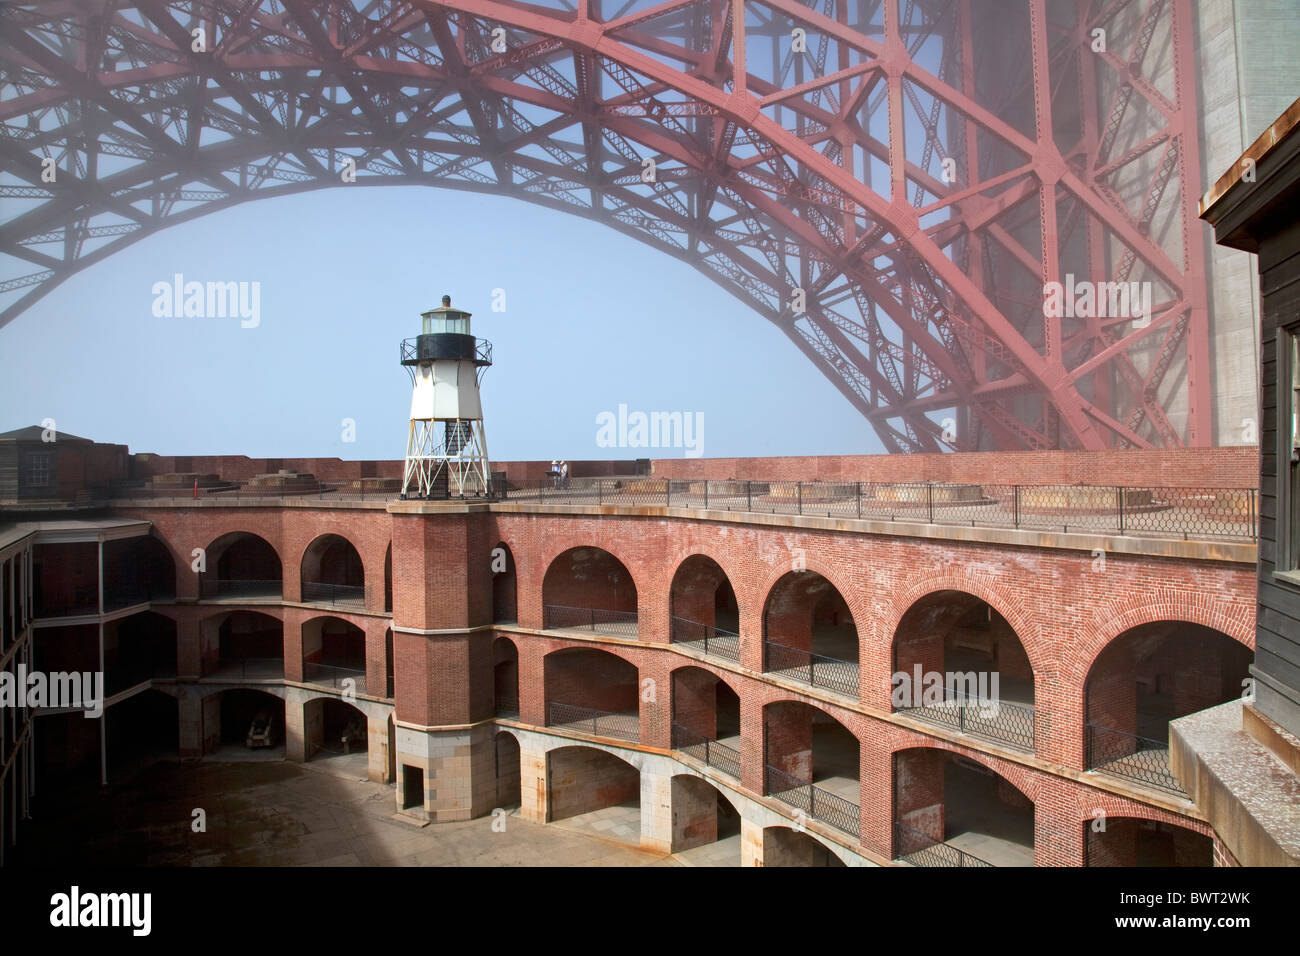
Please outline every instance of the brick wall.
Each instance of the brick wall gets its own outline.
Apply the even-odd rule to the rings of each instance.
[[[402,478],[404,467],[403,459],[369,460],[345,460],[337,458],[253,458],[235,455],[180,456],[139,453],[127,457],[126,446],[96,446],[97,460],[106,459],[92,473],[99,479],[88,484],[101,484],[120,477],[143,479],[162,474],[181,473],[214,474],[228,481],[245,481],[257,475],[287,470],[312,475],[323,481],[341,481],[365,478]],[[636,460],[569,460],[571,478],[623,476],[636,475]],[[541,480],[547,477],[551,466],[551,460],[492,462],[492,470],[505,471],[509,480]],[[68,464],[73,474],[69,482],[80,481],[84,470],[79,461]],[[116,449],[114,453],[99,453],[99,448]]]
[[[613,713],[638,711],[638,678],[636,668],[616,656],[596,650],[576,649],[548,656],[545,663],[546,700]]]
[[[52,609],[75,609],[83,613],[87,609],[94,610],[98,605],[99,574],[98,545],[93,542],[62,544],[37,544],[33,551],[34,579],[33,583],[35,602],[38,615]]]
[[[870,482],[917,482],[1013,484],[1061,484],[1241,488],[1258,488],[1259,449],[1255,446],[1240,447],[1071,452],[1004,452],[945,454],[672,459],[653,459],[652,472],[655,477],[686,478],[855,481]]]
[[[367,595],[380,595],[384,552],[393,541],[394,626],[453,631],[442,635],[394,633],[398,719],[419,724],[459,724],[488,717],[493,697],[493,632],[465,630],[491,613],[490,550],[503,541],[511,550],[518,586],[519,628],[496,628],[517,644],[521,721],[544,726],[546,701],[572,689],[588,695],[572,702],[605,710],[638,709],[644,746],[668,748],[675,669],[695,666],[726,682],[739,695],[743,786],[761,793],[765,715],[769,748],[799,776],[798,757],[810,749],[812,722],[787,690],[763,679],[691,660],[668,645],[670,596],[676,571],[694,554],[710,557],[732,585],[739,609],[742,662],[750,671],[762,671],[763,618],[779,582],[801,564],[833,586],[859,630],[860,700],[853,708],[822,695],[809,710],[838,720],[859,740],[863,845],[876,854],[891,853],[896,755],[913,750],[958,752],[991,768],[1034,803],[1039,863],[1076,864],[1083,860],[1084,821],[1098,805],[1137,816],[1161,816],[1156,807],[1111,796],[1049,770],[1052,763],[1083,769],[1085,681],[1098,655],[1115,637],[1146,622],[1175,619],[1217,628],[1249,650],[1254,644],[1254,567],[1223,562],[1111,554],[1101,571],[1089,552],[647,516],[480,512],[470,514],[394,515],[376,510],[139,507],[121,514],[151,520],[177,560],[178,592],[195,594],[189,549],[236,530],[259,534],[282,556],[288,601],[303,553],[318,534],[339,532],[356,546],[366,571]],[[1036,680],[1038,766],[1028,766],[890,722],[889,684],[896,642],[910,635],[923,637],[927,596],[959,592],[989,604],[1014,635]],[[568,669],[554,651],[592,647],[590,640],[539,633],[544,580],[558,557],[566,570],[572,548],[601,548],[625,571],[618,583],[640,617],[637,641],[602,644],[600,649],[626,662],[622,669],[597,654],[591,667]],[[178,606],[167,613],[177,619],[182,673],[198,668],[200,624],[214,609]],[[901,762],[912,796],[899,805],[929,828],[937,819],[924,789],[924,771]],[[270,606],[266,611],[285,620],[286,667],[301,653],[301,625],[314,612]],[[385,628],[363,617],[369,661],[379,654]],[[638,701],[636,679],[654,679],[658,692],[655,702]],[[1161,817],[1202,833],[1205,827],[1175,813]],[[807,593],[801,613],[808,613],[824,598]],[[582,600],[571,580],[566,600]]]
[[[610,554],[598,548],[582,548],[572,550],[553,561],[545,576],[543,595],[545,605],[573,608],[590,608],[614,611],[636,611],[638,606],[636,585],[626,567]]]

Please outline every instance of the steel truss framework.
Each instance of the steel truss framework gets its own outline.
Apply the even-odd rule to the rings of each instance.
[[[489,463],[484,425],[481,420],[444,420],[412,419],[409,424],[408,440],[401,495],[421,498],[481,496],[491,491]]]
[[[343,185],[422,184],[512,196],[604,222],[696,267],[777,325],[869,420],[889,450],[1151,447],[1212,442],[1205,251],[1194,216],[1200,179],[1191,0],[583,0],[411,2],[272,0],[57,0],[0,7],[0,180],[3,325],[68,276],[160,228],[256,198]],[[1069,279],[1147,284],[1150,314],[1057,315],[1044,307],[1044,288]]]

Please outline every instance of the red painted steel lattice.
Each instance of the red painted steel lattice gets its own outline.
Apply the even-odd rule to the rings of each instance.
[[[693,265],[780,327],[867,418],[890,450],[1142,447],[1211,443],[1205,250],[1194,216],[1199,174],[1191,0],[981,0],[962,4],[927,0],[588,0],[310,3],[305,0],[66,1],[0,7],[0,170],[3,325],[66,277],[157,229],[251,199],[341,184],[350,161],[358,185],[423,184],[503,194],[599,220]],[[1152,293],[1149,316],[1049,316],[1043,288],[1066,279],[1145,283]]]

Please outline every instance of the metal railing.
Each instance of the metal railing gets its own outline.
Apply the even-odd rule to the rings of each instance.
[[[590,733],[597,736],[613,737],[635,742],[639,740],[639,714],[632,712],[610,712],[552,701],[547,707],[547,726]]]
[[[860,836],[860,809],[858,805],[810,782],[795,777],[767,764],[766,769],[766,792],[790,806],[803,811],[810,818],[823,821],[855,837]]]
[[[896,821],[894,827],[897,855],[895,859],[920,867],[993,867],[993,864],[944,842],[938,841],[921,832]]]
[[[147,585],[133,583],[119,586],[106,583],[103,599],[103,611],[109,612],[157,600],[170,600],[174,598],[174,590],[166,588],[153,588]],[[96,588],[77,590],[72,597],[58,604],[56,598],[43,598],[35,604],[35,618],[48,618],[91,615],[99,613],[99,598]]]
[[[673,616],[671,620],[671,643],[691,646],[705,654],[740,663],[740,636],[735,632]]]
[[[1168,743],[1093,724],[1087,723],[1087,765],[1090,770],[1132,780],[1186,797],[1186,793],[1170,770],[1168,760]]]
[[[419,360],[418,337],[411,337],[403,340],[400,347],[401,365]],[[493,347],[490,341],[482,338],[475,338],[475,355],[477,360],[488,365],[492,364]]]
[[[503,491],[505,499],[540,503],[683,507],[700,509],[1000,528],[1053,530],[1145,536],[1257,538],[1258,512],[1257,489],[1105,486],[1101,485],[1021,485],[908,482],[903,483],[625,478],[571,479],[569,488],[560,488],[546,478],[510,481]]]
[[[617,611],[601,609],[546,605],[544,609],[544,629],[580,628],[607,634],[634,638],[638,636],[638,623],[637,612]]]
[[[518,719],[520,715],[518,697],[513,697],[497,696],[495,700],[494,709],[495,716],[509,718]]]
[[[655,506],[988,527],[1000,527],[1164,537],[1220,537],[1256,540],[1259,515],[1257,488],[1141,487],[1099,485],[1013,485],[974,483],[721,480],[624,477],[620,478],[571,478],[567,488],[550,478],[494,480],[493,496],[538,503]],[[201,499],[255,500],[281,498],[383,502],[397,497],[401,479],[395,477],[321,481],[306,475],[289,486],[242,482],[200,489],[97,488],[93,495],[105,499],[140,499],[173,502]]]
[[[856,698],[859,694],[859,667],[857,663],[816,654],[770,641],[764,641],[765,671],[778,673],[782,676],[804,683],[850,695]]]
[[[281,580],[206,579],[202,583],[201,593],[204,598],[219,598],[281,599],[283,588]]]
[[[34,615],[35,619],[91,615],[99,613],[99,596],[97,587],[79,588],[52,595],[37,593],[34,602]]]
[[[358,694],[366,694],[366,673],[364,669],[351,668],[314,662],[303,662],[303,682],[343,690],[345,681],[351,679],[354,683],[352,689]]]
[[[1033,705],[1016,704],[969,695],[950,686],[944,686],[942,702],[898,709],[898,713],[950,728],[962,733],[976,735],[1031,752],[1035,746],[1034,728],[1035,712]]]
[[[302,603],[325,604],[333,606],[344,605],[365,607],[365,594],[363,586],[346,585],[315,582],[302,582]]]
[[[274,679],[284,679],[284,661],[280,658],[221,658],[213,670],[202,676],[206,678]]]
[[[135,660],[125,664],[119,663],[106,669],[103,680],[105,697],[110,697],[123,691],[155,679],[162,680],[174,680],[177,676],[177,666],[164,660],[150,661]]]
[[[145,585],[133,584],[128,586],[116,587],[106,584],[104,598],[104,611],[111,611],[156,600],[170,600],[174,598],[174,589],[155,589]]]
[[[715,768],[737,779],[741,777],[741,753],[735,748],[695,732],[675,722],[672,726],[672,742],[673,748],[707,765]]]

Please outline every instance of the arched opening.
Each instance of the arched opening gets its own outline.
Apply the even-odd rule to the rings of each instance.
[[[926,721],[1032,752],[1035,746],[1034,673],[1019,637],[1005,618],[985,601],[962,591],[945,590],[931,593],[915,602],[901,618],[893,642],[894,673],[891,683],[891,709]]]
[[[167,546],[153,534],[112,540],[104,542],[104,610],[115,610],[150,601],[168,601],[174,599],[176,588],[175,562]]]
[[[1174,824],[1140,818],[1106,816],[1084,822],[1085,865],[1091,867],[1209,867],[1213,865],[1213,842],[1211,838]]]
[[[302,624],[302,664],[304,682],[343,690],[350,689],[357,694],[366,694],[366,652],[364,631],[355,625],[336,617],[316,617]]]
[[[572,648],[552,652],[545,657],[543,670],[547,726],[565,730],[634,741],[639,740],[639,715],[638,672],[635,666],[613,654],[600,650],[584,648]]]
[[[596,547],[579,547],[568,550],[554,559],[548,568],[543,583],[544,627],[548,629],[572,629],[633,638],[637,638],[637,589],[630,573],[618,559],[608,552]]]
[[[28,665],[33,672],[38,668],[47,674],[58,672],[94,673],[99,671],[98,627],[94,624],[77,625],[42,628],[34,642],[32,654],[34,661]]]
[[[671,677],[672,744],[675,749],[739,780],[741,752],[739,697],[727,683],[703,668],[688,666],[673,670]]]
[[[385,635],[386,685],[386,698],[392,700],[395,695],[395,677],[394,666],[395,662],[393,633],[391,627],[386,629]]]
[[[204,753],[244,757],[256,755],[268,759],[283,759],[285,754],[285,705],[282,699],[272,694],[250,689],[232,689],[220,692],[204,699]]]
[[[33,735],[37,763],[35,776],[39,786],[51,788],[98,784],[101,778],[101,740],[103,721],[86,717],[83,708],[64,712],[35,711]],[[98,626],[91,624],[42,628],[35,633],[26,668],[31,672],[87,674],[99,672]],[[17,695],[14,707],[0,707],[0,717],[7,725],[4,739],[13,741],[22,725],[19,721],[33,714],[33,709],[26,707],[24,695]],[[70,690],[80,695],[85,686],[78,680]]]
[[[494,739],[496,784],[496,806],[505,809],[521,806],[521,751],[517,740],[514,735],[506,731],[498,731]]]
[[[785,701],[766,705],[763,709],[765,792],[813,819],[821,820],[857,838],[860,831],[860,747],[857,737],[836,719],[821,709],[801,702]]]
[[[263,600],[279,601],[282,597],[282,567],[278,553],[266,540],[254,534],[245,532],[232,532],[222,536],[207,547],[204,557],[206,570],[202,580],[201,593],[204,598],[215,599]]]
[[[332,533],[319,536],[308,546],[302,558],[300,570],[303,603],[308,603],[365,608],[364,571],[358,550],[344,537]]]
[[[919,866],[1032,866],[1034,862],[1034,803],[1007,780],[983,765],[946,750],[934,748],[914,748],[897,752],[893,757],[895,858]]]
[[[503,542],[498,542],[491,554],[492,588],[492,619],[494,623],[516,623],[518,619],[517,604],[517,578],[515,562],[509,547]]]
[[[177,627],[175,621],[154,612],[144,612],[104,625],[104,678],[106,695],[111,696],[143,682],[156,678],[174,678],[177,674]]]
[[[1173,720],[1242,696],[1253,657],[1252,650],[1215,629],[1182,621],[1161,621],[1136,626],[1121,633],[1100,652],[1090,668],[1085,688],[1086,712],[1086,758],[1088,768],[1177,793],[1183,792],[1168,766],[1168,724]]]
[[[592,747],[571,746],[552,750],[547,755],[547,821],[554,823],[563,821],[564,827],[598,836],[603,839],[640,845],[640,773],[635,767],[615,755]]]
[[[282,680],[284,675],[283,648],[283,623],[270,615],[248,611],[236,611],[206,619],[200,626],[201,656],[201,673],[203,677],[230,679],[263,679]]]
[[[717,656],[736,662],[740,661],[739,612],[734,590],[727,576],[718,563],[705,555],[693,555],[682,562],[675,573],[670,592],[671,638],[673,643],[686,645],[703,653]]]
[[[319,698],[306,702],[303,713],[305,753],[308,761],[328,761],[330,766],[350,776],[366,777],[368,767],[368,721],[366,715],[358,708],[342,700],[334,698]]]
[[[384,609],[386,613],[391,613],[393,608],[392,597],[392,546],[390,542],[386,550],[384,572]]]
[[[41,618],[95,614],[99,608],[99,558],[98,543],[91,542],[38,543],[32,548],[34,617]]]
[[[494,712],[496,716],[514,718],[519,718],[518,659],[517,648],[512,640],[499,636],[494,642],[493,648],[494,666]]]
[[[677,774],[671,780],[672,832],[670,850],[694,866],[739,866],[741,862],[741,819],[738,811],[721,791],[706,780],[687,774]]]
[[[763,829],[763,867],[845,867],[843,861],[823,844],[807,833],[783,826],[772,826]]]
[[[109,780],[119,780],[137,770],[161,760],[179,760],[179,703],[175,697],[150,688],[116,703],[105,712],[105,750]]]
[[[813,571],[800,570],[787,573],[773,587],[767,599],[764,614],[764,670],[785,678],[858,698],[859,694],[859,653],[857,629],[847,603],[836,587],[823,576]]]

